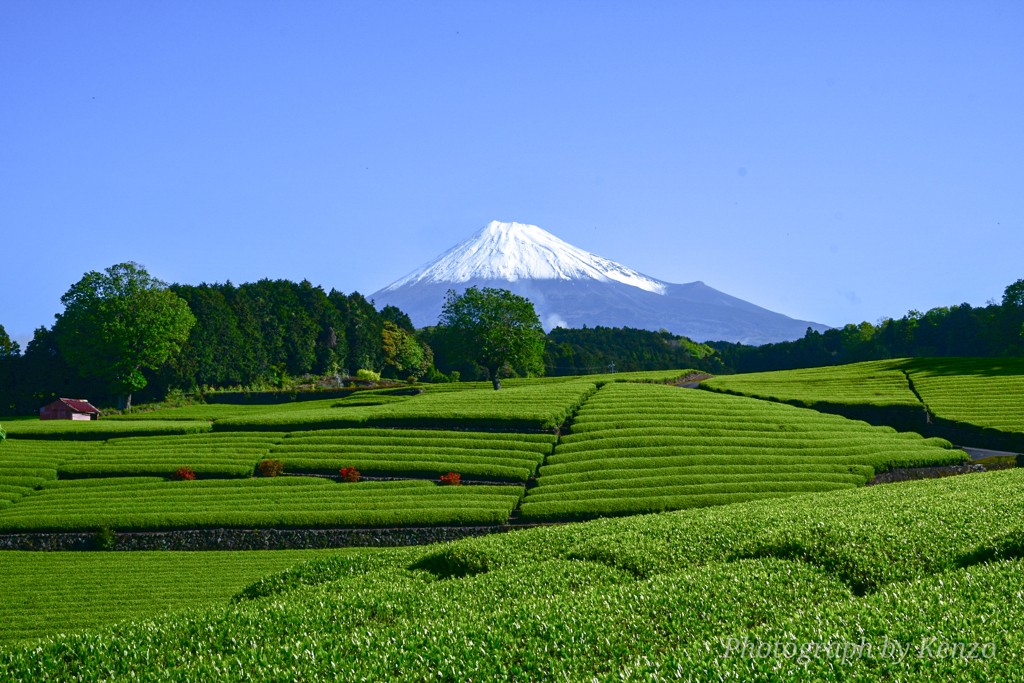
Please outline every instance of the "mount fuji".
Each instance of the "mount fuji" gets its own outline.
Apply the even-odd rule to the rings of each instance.
[[[566,243],[537,226],[493,221],[475,234],[408,275],[370,296],[378,307],[393,305],[407,313],[416,327],[436,325],[447,290],[463,291],[472,286],[503,288],[531,299],[545,329],[582,326],[629,327],[651,330],[665,329],[698,341],[729,341],[755,345],[801,338],[809,327],[822,332],[829,326],[790,318],[720,292],[699,281],[681,285],[661,281]]]

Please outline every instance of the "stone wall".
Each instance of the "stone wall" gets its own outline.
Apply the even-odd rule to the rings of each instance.
[[[144,550],[257,550],[362,547],[386,547],[423,545],[497,533],[538,525],[492,525],[469,527],[440,527],[361,529],[220,529],[114,533],[110,550],[121,551]],[[42,551],[99,550],[96,532],[85,533],[28,533],[0,535],[0,550],[31,550]]]

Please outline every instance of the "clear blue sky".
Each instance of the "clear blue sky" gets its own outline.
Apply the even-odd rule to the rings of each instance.
[[[190,283],[303,277],[328,289],[373,293],[493,220],[533,223],[581,247],[668,282],[699,281],[787,315],[837,325],[963,302],[982,305],[1024,274],[1024,7],[1020,2],[373,2],[9,2],[0,6],[0,323],[23,342],[61,310],[59,297],[87,271],[134,259],[163,280]]]

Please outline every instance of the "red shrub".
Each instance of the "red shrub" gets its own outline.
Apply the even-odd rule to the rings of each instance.
[[[446,475],[441,476],[441,481],[446,484],[452,486],[461,486],[461,478],[459,474],[454,472],[450,472]]]
[[[196,479],[196,474],[190,467],[180,467],[175,473],[171,475],[171,479],[177,481],[190,481]]]
[[[338,470],[343,482],[358,482],[360,478],[360,472],[353,467],[345,467]]]
[[[258,470],[261,476],[266,477],[275,477],[281,475],[284,470],[284,465],[280,460],[274,459],[263,460],[258,466]]]

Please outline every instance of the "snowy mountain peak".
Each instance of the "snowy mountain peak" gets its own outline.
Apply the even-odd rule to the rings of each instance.
[[[408,285],[422,282],[441,283],[460,283],[475,279],[508,281],[531,280],[572,280],[591,279],[603,282],[615,281],[658,294],[666,294],[666,284],[612,261],[577,248],[534,225],[493,221],[478,232],[425,265],[382,290],[387,293]]]

